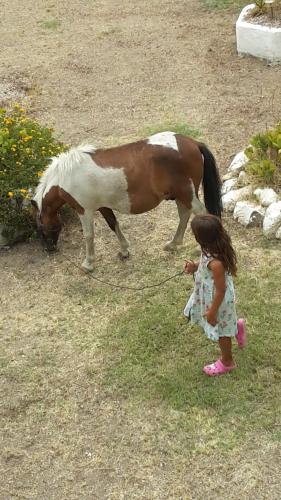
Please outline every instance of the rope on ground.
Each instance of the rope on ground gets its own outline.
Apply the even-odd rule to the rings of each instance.
[[[169,277],[158,283],[153,284],[149,285],[145,285],[141,287],[133,287],[111,283],[100,279],[90,273],[86,273],[88,277],[101,283],[112,287],[129,290],[136,291],[140,291],[151,288],[158,287],[171,280],[175,278],[184,274],[184,270]],[[67,260],[75,267],[81,270],[81,267],[75,263],[72,259],[70,259],[67,255],[63,254],[63,257]]]

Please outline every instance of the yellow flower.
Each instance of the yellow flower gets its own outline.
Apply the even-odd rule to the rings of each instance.
[[[22,139],[24,140],[22,141],[27,142],[32,139],[32,136],[27,136]]]
[[[44,174],[43,173],[42,171],[38,171],[37,174],[38,177],[40,177]]]
[[[9,125],[13,123],[13,120],[11,118],[7,117],[8,118],[4,118],[3,122],[5,125]]]
[[[20,104],[19,103],[15,103],[14,108],[15,110],[21,113],[25,113],[26,111],[26,109],[22,108]]]
[[[21,191],[20,192],[24,194],[27,193],[27,190],[23,188],[19,190]]]
[[[13,196],[13,192],[9,191],[8,194],[8,195],[11,199]]]

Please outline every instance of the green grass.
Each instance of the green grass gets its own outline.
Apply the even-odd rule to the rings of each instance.
[[[56,30],[61,26],[61,22],[58,20],[55,19],[51,20],[43,20],[39,22],[40,26],[44,29],[52,30]]]
[[[11,426],[32,429],[47,426],[49,433],[58,432],[62,421],[73,427],[77,419],[77,408],[92,408],[92,398],[95,393],[110,405],[112,401],[121,401],[123,409],[132,421],[152,424],[150,436],[158,453],[162,455],[163,443],[168,443],[165,455],[173,460],[195,454],[227,453],[240,450],[243,445],[264,436],[272,444],[280,442],[281,419],[279,410],[280,400],[281,364],[280,325],[281,320],[279,291],[281,278],[278,242],[269,242],[255,230],[249,231],[246,241],[242,230],[233,223],[230,232],[234,239],[234,246],[239,249],[239,276],[235,279],[238,315],[246,318],[249,341],[246,349],[240,352],[235,344],[234,354],[239,367],[236,371],[219,378],[208,378],[202,372],[203,365],[216,359],[219,354],[217,344],[207,340],[200,329],[187,322],[181,313],[194,285],[191,277],[180,276],[158,287],[141,292],[123,291],[96,282],[90,276],[81,278],[76,269],[67,264],[62,275],[57,276],[58,296],[51,289],[43,292],[48,300],[42,313],[41,305],[31,309],[34,318],[23,334],[11,324],[12,337],[7,333],[0,358],[0,374],[7,382],[8,392],[5,402],[5,417]],[[174,255],[165,254],[156,247],[147,251],[142,258],[134,256],[122,266],[105,255],[92,275],[113,283],[135,286],[155,284],[180,271],[185,257],[196,258],[197,248],[188,231],[185,241],[185,246]],[[39,312],[45,316],[37,324]],[[62,255],[58,268],[64,264]],[[34,303],[27,297],[27,303]]]
[[[145,127],[139,131],[139,137],[147,137],[160,132],[169,131],[188,136],[195,138],[199,138],[201,135],[200,131],[194,127],[188,124],[179,122],[177,123],[171,121],[167,121],[167,122],[159,124],[150,125]]]
[[[278,431],[281,421],[278,409],[280,397],[281,367],[280,324],[281,319],[279,289],[281,278],[280,267],[274,259],[261,262],[258,269],[252,269],[240,255],[242,269],[236,281],[238,314],[246,318],[249,338],[248,348],[240,352],[234,343],[234,353],[239,367],[235,372],[219,378],[207,378],[202,372],[203,365],[216,359],[219,353],[216,343],[212,343],[206,339],[200,329],[189,324],[182,315],[183,307],[192,287],[191,279],[183,276],[172,281],[157,290],[144,293],[130,308],[114,316],[114,320],[109,324],[103,342],[104,347],[109,353],[112,362],[105,375],[105,384],[139,404],[158,404],[181,413],[176,425],[189,435],[187,446],[191,449],[204,452],[217,447],[224,450],[238,446],[251,433],[268,432],[277,441],[280,435]],[[146,264],[154,283],[164,278],[161,263],[156,260]],[[199,422],[206,438],[202,447],[197,438]]]
[[[234,9],[238,10],[243,8],[246,5],[252,2],[248,2],[245,0],[201,0],[201,3],[209,9],[212,10]]]
[[[70,428],[69,432],[77,433],[76,423],[84,418],[92,424],[92,398],[97,396],[111,408],[118,400],[133,426],[151,424],[151,430],[145,429],[159,456],[164,452],[167,459],[182,460],[191,455],[239,452],[243,445],[266,436],[266,442],[279,443],[281,423],[280,410],[281,357],[280,334],[280,299],[279,292],[281,276],[278,243],[268,241],[250,230],[247,241],[242,242],[243,231],[233,224],[230,231],[234,238],[234,246],[239,249],[239,276],[235,279],[238,314],[246,318],[249,340],[247,348],[241,352],[235,345],[234,353],[239,369],[219,378],[208,378],[202,372],[203,365],[216,359],[219,354],[217,344],[207,340],[200,329],[187,322],[182,313],[186,301],[193,287],[192,277],[180,276],[158,287],[141,292],[123,291],[96,282],[90,277],[82,277],[68,263],[62,275],[57,276],[58,296],[53,291],[51,286],[43,295],[49,298],[42,313],[37,303],[32,309],[33,320],[21,333],[11,318],[0,358],[0,374],[7,383],[7,395],[3,398],[4,418],[11,429],[18,428],[19,436],[45,427],[55,440],[60,436],[62,422]],[[188,231],[185,246],[174,255],[164,254],[156,248],[148,251],[142,259],[134,255],[123,265],[118,264],[109,258],[108,262],[100,261],[93,275],[113,283],[135,286],[157,283],[179,271],[186,257],[196,258],[197,248]],[[62,255],[58,268],[64,264]],[[27,303],[34,303],[27,295]]]

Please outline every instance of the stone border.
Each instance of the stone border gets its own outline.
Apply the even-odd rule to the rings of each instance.
[[[237,52],[241,55],[250,55],[268,60],[272,62],[281,62],[281,28],[278,28],[256,24],[246,21],[245,18],[249,11],[255,7],[255,4],[250,4],[243,8],[236,23],[236,34]]]
[[[248,159],[244,151],[240,151],[235,157],[228,168],[227,173],[223,176],[222,195],[222,203],[225,211],[233,214],[234,219],[246,227],[259,226],[261,227],[264,235],[268,238],[274,238],[281,239],[281,200],[277,193],[271,188],[260,188],[254,189],[245,170]],[[249,201],[249,198],[257,201]]]

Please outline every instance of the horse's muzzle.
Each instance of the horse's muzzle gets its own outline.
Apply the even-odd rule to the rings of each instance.
[[[52,254],[58,252],[58,249],[56,245],[44,245],[44,246],[45,251],[49,254]]]
[[[43,247],[46,252],[50,254],[53,253],[55,253],[57,250],[58,233],[54,233],[53,231],[50,235],[45,235],[42,230],[41,232],[39,229],[38,233]]]

